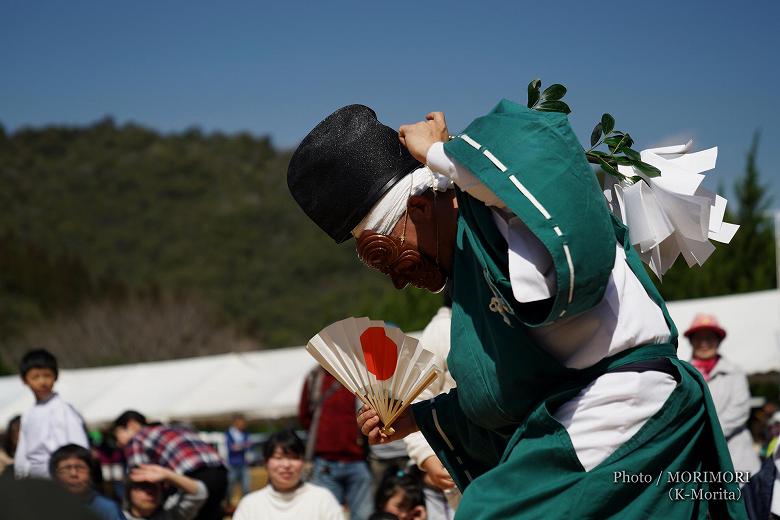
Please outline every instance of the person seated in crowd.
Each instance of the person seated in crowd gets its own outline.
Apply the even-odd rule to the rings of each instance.
[[[208,490],[208,497],[195,518],[199,520],[222,520],[224,515],[222,502],[227,492],[227,471],[217,451],[191,430],[148,423],[146,417],[136,411],[130,410],[123,413],[114,421],[112,429],[119,447],[123,448],[128,469],[149,464],[156,464],[172,470],[177,473],[203,482]]]
[[[311,483],[329,489],[338,502],[345,504],[349,508],[350,520],[363,520],[370,515],[373,480],[366,457],[367,440],[357,427],[354,420],[355,412],[360,405],[356,397],[330,374],[318,365],[306,376],[299,404],[299,419],[302,427],[308,429],[306,459],[313,461]]]
[[[427,515],[430,520],[453,520],[461,495],[452,478],[421,432],[414,432],[403,439],[411,460],[423,473],[423,490]],[[447,359],[450,349],[451,339],[452,301],[449,289],[443,291],[443,304],[425,327],[418,342],[427,350],[435,354],[443,371],[442,375],[419,395],[415,403],[434,398],[438,395],[447,393],[457,386],[449,370]]]
[[[190,520],[195,518],[208,496],[208,492],[203,482],[177,473],[161,466],[152,464],[146,464],[132,469],[128,477],[125,487],[125,499],[126,503],[125,514],[128,520],[150,519],[155,520]],[[167,490],[168,485],[178,491],[168,496]]]
[[[428,520],[420,470],[415,467],[404,469],[396,467],[390,467],[385,473],[375,496],[375,503],[376,511],[391,513],[397,516],[399,520]]]
[[[76,444],[69,444],[59,448],[53,452],[49,461],[49,468],[51,477],[60,484],[69,492],[79,497],[96,516],[103,520],[126,520],[118,504],[97,493],[94,489],[91,477],[91,469],[93,461],[89,450]]]
[[[14,458],[19,436],[19,429],[21,420],[21,416],[17,415],[10,419],[8,423],[3,436],[2,447],[0,450],[0,477],[13,477],[14,467]]]
[[[93,456],[100,466],[99,470],[103,481],[103,488],[106,495],[121,501],[125,495],[124,484],[126,473],[123,450],[116,445],[116,441],[109,431],[91,431],[90,436],[93,441],[93,445],[92,450]]]
[[[5,520],[101,520],[100,516],[95,514],[83,501],[80,497],[73,494],[68,491],[54,479],[22,479],[4,478],[0,484],[0,503],[2,507],[0,517]]]
[[[775,412],[770,418],[765,421],[765,424],[758,438],[763,440],[760,451],[760,457],[762,461],[774,457],[779,443],[780,443],[780,412]]]
[[[399,520],[398,516],[391,513],[386,512],[382,511],[378,511],[373,513],[369,516],[368,520]]]
[[[258,520],[270,518],[277,520],[296,520],[300,519],[319,520],[344,520],[343,510],[330,491],[322,487],[303,482],[301,476],[303,468],[305,447],[302,442],[292,430],[284,430],[271,435],[264,446],[263,454],[270,484],[262,489],[248,494],[241,499],[233,516],[233,520]]]
[[[691,344],[693,352],[691,363],[702,375],[707,382],[728,447],[736,471],[748,472],[752,475],[759,471],[761,464],[757,453],[753,448],[752,436],[747,428],[747,423],[750,413],[750,392],[747,377],[741,369],[720,354],[719,347],[726,335],[725,329],[721,327],[714,315],[698,314],[685,334]]]
[[[744,501],[748,516],[752,520],[780,520],[780,451],[775,450],[771,452],[763,462],[759,471],[751,477],[748,483],[743,487]],[[774,444],[776,448],[777,443],[775,438]]]

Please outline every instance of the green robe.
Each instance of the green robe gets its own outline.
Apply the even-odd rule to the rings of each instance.
[[[446,144],[444,149],[489,187],[530,229],[550,253],[556,270],[556,293],[550,300],[521,305],[514,299],[508,275],[507,244],[494,225],[490,208],[466,194],[458,191],[459,215],[452,284],[453,296],[452,343],[448,364],[459,387],[446,394],[413,406],[413,413],[423,433],[464,494],[457,518],[477,519],[540,518],[704,518],[708,508],[714,518],[743,518],[745,514],[736,483],[692,482],[701,479],[705,472],[732,472],[732,465],[707,387],[697,370],[676,358],[677,331],[661,298],[631,246],[627,229],[610,215],[597,182],[564,114],[537,112],[504,100],[489,114],[474,121],[461,135]],[[642,345],[614,355],[584,370],[568,369],[537,345],[529,334],[529,328],[549,324],[560,318],[586,312],[601,301],[612,270],[616,241],[623,245],[629,266],[664,313],[672,335],[670,344]],[[678,384],[665,404],[628,442],[590,471],[583,470],[565,429],[550,414],[596,378],[623,365],[667,357]],[[725,473],[724,480],[734,479],[733,473]]]

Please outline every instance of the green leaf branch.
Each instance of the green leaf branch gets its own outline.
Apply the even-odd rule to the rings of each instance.
[[[618,171],[618,165],[632,166],[648,177],[657,177],[662,173],[655,167],[642,161],[640,153],[631,148],[635,142],[627,132],[615,130],[615,118],[606,112],[593,130],[590,139],[590,148],[584,151],[588,161],[601,167],[605,172],[621,181],[634,183],[644,179],[640,176],[625,176]],[[553,84],[541,92],[541,80],[535,79],[528,84],[528,108],[541,111],[552,112],[558,112],[569,114],[571,110],[567,104],[561,100],[567,91],[563,85]],[[606,145],[608,151],[597,150],[601,145]]]
[[[549,112],[559,112],[567,114],[571,112],[570,108],[565,102],[561,101],[567,90],[563,85],[557,84],[551,85],[542,92],[540,92],[541,86],[541,82],[538,78],[529,83],[528,88],[528,108]]]

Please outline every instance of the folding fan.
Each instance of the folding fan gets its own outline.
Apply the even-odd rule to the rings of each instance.
[[[364,403],[376,410],[383,425],[382,432],[388,436],[395,432],[390,426],[425,388],[435,381],[442,371],[436,362],[436,356],[418,344],[417,340],[404,334],[399,328],[365,318],[348,318],[332,324],[324,329],[309,341],[306,348],[316,361]]]

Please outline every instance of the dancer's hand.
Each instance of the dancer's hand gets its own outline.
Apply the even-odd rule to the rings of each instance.
[[[424,164],[427,162],[427,153],[431,145],[437,142],[446,142],[449,137],[445,117],[443,112],[432,112],[426,115],[426,120],[414,124],[401,126],[399,130],[399,138],[401,142],[418,161]]]
[[[376,411],[371,407],[365,405],[358,410],[357,421],[359,427],[362,433],[368,437],[369,445],[384,444],[401,439],[413,432],[418,431],[417,425],[413,415],[408,408],[395,420],[391,426],[394,431],[393,435],[387,435],[381,432],[382,425]]]
[[[424,472],[424,482],[430,486],[437,488],[443,491],[451,488],[455,486],[455,484],[449,473],[439,460],[437,456],[433,455],[424,460],[421,465],[421,467]]]

